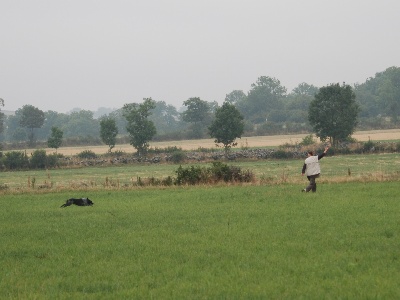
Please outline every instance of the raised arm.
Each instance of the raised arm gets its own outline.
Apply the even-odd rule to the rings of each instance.
[[[324,152],[318,155],[318,160],[319,160],[324,157],[329,149],[329,146],[326,146]]]

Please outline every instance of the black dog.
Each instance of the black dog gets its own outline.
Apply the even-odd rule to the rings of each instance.
[[[94,203],[88,198],[71,198],[67,200],[66,203],[61,206],[62,207],[66,207],[71,205],[74,204],[78,206],[92,206]]]

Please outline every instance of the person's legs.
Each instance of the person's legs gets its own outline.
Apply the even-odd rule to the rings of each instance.
[[[309,180],[309,184],[306,188],[305,191],[308,192],[311,190],[312,192],[316,192],[316,183],[315,179],[319,176],[317,175],[313,175],[311,176],[307,176],[307,177]]]

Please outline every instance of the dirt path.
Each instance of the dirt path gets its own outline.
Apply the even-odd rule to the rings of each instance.
[[[237,140],[238,144],[237,147],[254,147],[277,146],[287,143],[295,143],[299,142],[308,134],[298,134],[296,135],[285,135],[267,136],[247,137]],[[199,140],[187,140],[179,141],[155,142],[149,143],[151,147],[163,148],[175,146],[184,150],[196,150],[200,148],[216,148],[215,144],[212,139],[203,139]],[[383,140],[400,140],[400,129],[393,129],[389,130],[383,130],[361,131],[355,132],[352,137],[359,141],[366,141],[370,140],[374,141]],[[65,147],[58,149],[58,153],[61,153],[65,155],[74,155],[85,150],[90,150],[98,154],[102,154],[106,153],[108,148],[105,146],[89,146],[85,147]],[[131,145],[127,144],[123,145],[117,145],[112,151],[123,151],[127,153],[132,153],[136,151]],[[46,149],[47,153],[53,153],[55,149]],[[31,150],[27,150],[28,154]]]

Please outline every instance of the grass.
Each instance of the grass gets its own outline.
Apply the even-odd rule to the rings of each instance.
[[[35,190],[43,188],[53,190],[78,189],[103,189],[132,187],[137,181],[138,177],[144,179],[153,177],[159,179],[169,176],[176,176],[175,172],[180,165],[166,164],[133,164],[109,167],[90,167],[71,169],[36,170],[12,172],[0,172],[0,187],[6,185],[11,190]],[[389,153],[387,154],[348,155],[327,156],[321,160],[322,175],[319,180],[323,182],[362,181],[380,181],[398,179],[400,175],[399,169],[400,165],[400,153]],[[235,161],[227,163],[240,167],[244,170],[251,170],[255,175],[259,183],[304,183],[304,178],[300,176],[302,164],[305,162],[301,159],[292,159],[290,160],[265,160]],[[32,189],[33,181],[35,187]]]
[[[240,299],[300,299],[342,298],[355,299],[395,299],[400,297],[399,275],[400,261],[400,203],[398,199],[398,182],[376,182],[328,183],[320,182],[317,193],[300,193],[302,184],[285,184],[265,186],[230,186],[169,188],[165,189],[149,188],[129,190],[95,190],[83,195],[80,191],[70,192],[4,194],[1,198],[0,225],[2,229],[2,242],[0,248],[0,299],[149,299]],[[89,196],[96,204],[92,207],[59,207],[68,197]]]

